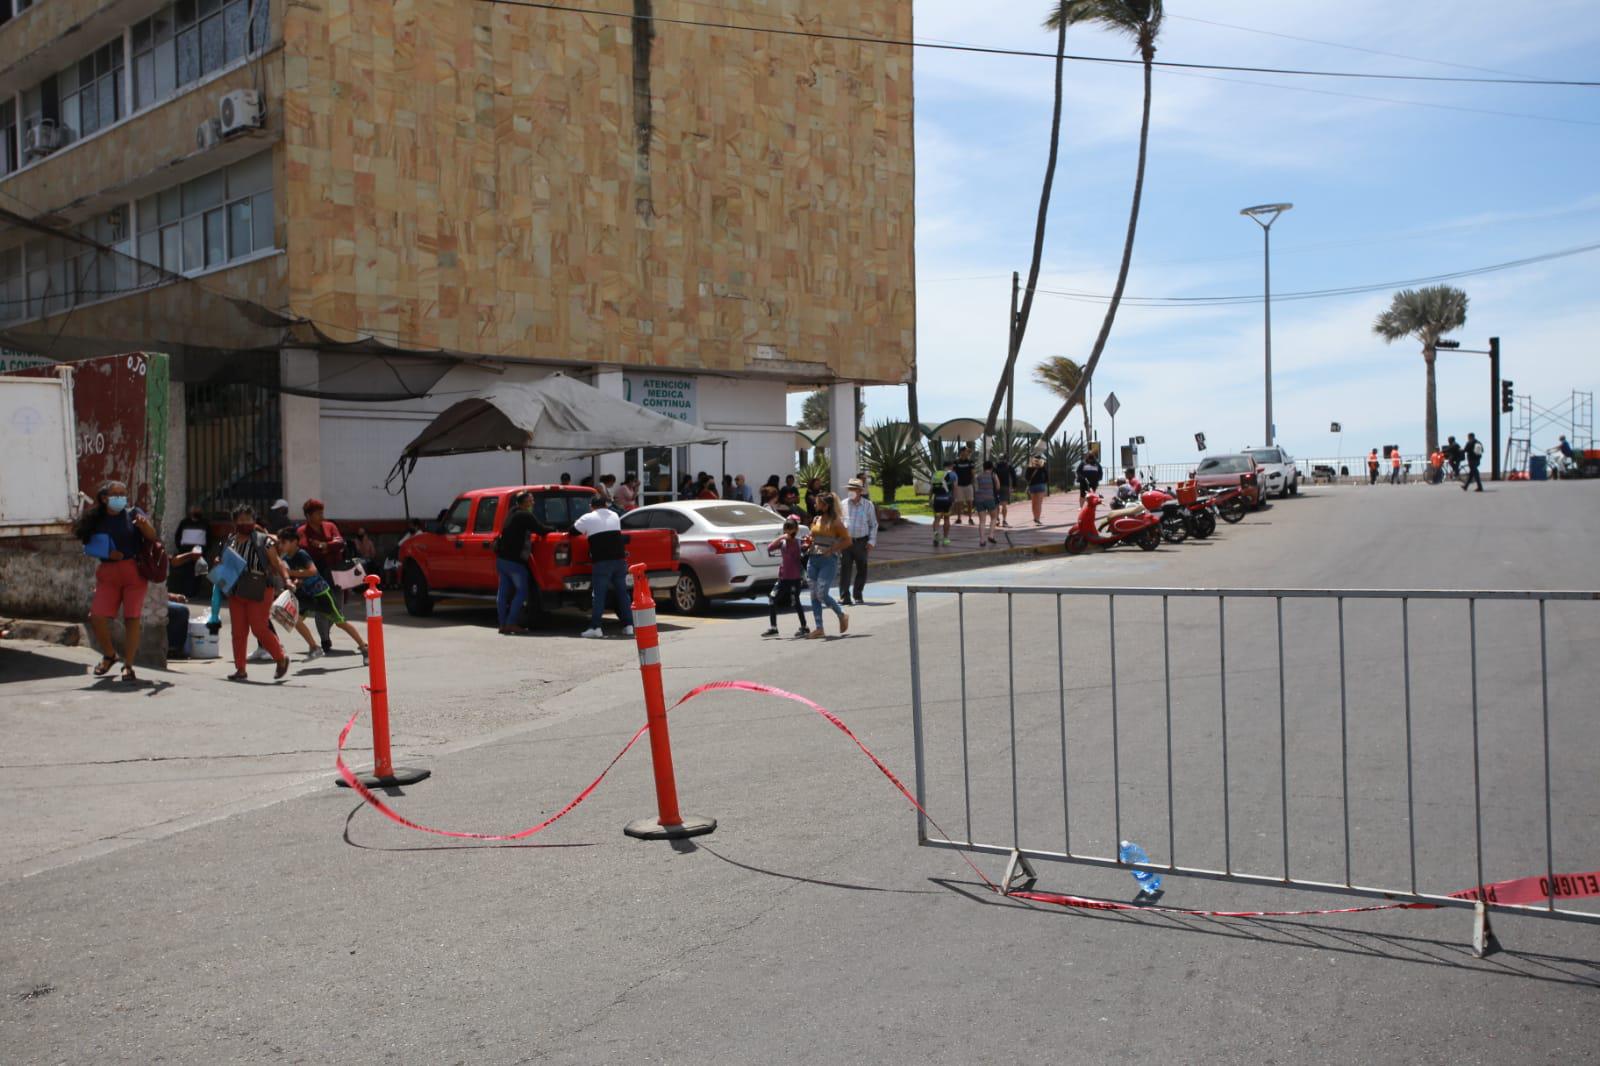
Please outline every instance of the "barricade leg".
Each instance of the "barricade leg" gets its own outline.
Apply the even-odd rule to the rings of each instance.
[[[376,575],[367,575],[365,592],[369,670],[369,683],[367,687],[370,695],[373,734],[374,766],[372,772],[355,775],[367,787],[388,787],[413,784],[431,776],[431,770],[419,768],[395,768],[391,763],[386,676],[382,622],[382,593],[379,588],[380,580]],[[336,783],[341,787],[349,787],[342,778]]]
[[[718,825],[715,819],[680,815],[678,804],[662,682],[655,603],[649,588],[646,566],[639,564],[629,568],[633,578],[633,603],[635,634],[645,698],[658,810],[657,817],[636,820],[625,826],[624,834],[641,839],[679,839],[712,833]]]

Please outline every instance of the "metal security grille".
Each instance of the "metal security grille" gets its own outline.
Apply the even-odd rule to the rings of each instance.
[[[1491,910],[1600,923],[1591,900],[1563,898],[1566,870],[1593,870],[1600,855],[1600,806],[1592,787],[1600,775],[1600,719],[1593,694],[1600,683],[1600,592],[1208,589],[912,585],[908,605],[917,796],[956,839],[937,838],[919,815],[919,844],[1011,857],[1011,871],[1033,859],[1153,873],[1468,908],[1483,894]],[[1536,904],[1499,903],[1480,887],[1533,874],[1543,880]],[[1123,838],[1142,844],[1150,862],[1124,863],[1118,853]]]
[[[250,505],[262,516],[283,493],[283,467],[279,393],[255,384],[187,385],[186,390],[187,487],[190,502],[201,505],[209,514],[224,515],[240,504]]]

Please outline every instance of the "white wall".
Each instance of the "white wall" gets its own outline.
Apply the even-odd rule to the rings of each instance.
[[[401,450],[440,412],[467,394],[503,381],[534,381],[549,374],[548,369],[512,366],[500,374],[476,368],[456,367],[437,384],[429,398],[376,405],[322,401],[320,434],[322,494],[332,519],[400,519],[405,513],[396,478],[393,497],[382,486]],[[783,475],[794,471],[793,434],[786,421],[786,388],[784,383],[699,376],[695,387],[699,424],[728,435],[728,474],[745,473],[748,482],[756,487],[772,473]],[[420,460],[408,481],[411,515],[430,519],[465,489],[522,483],[521,460],[517,453],[484,453],[473,455]],[[589,459],[559,464],[527,464],[529,483],[556,482],[564,469],[576,483],[591,472]],[[720,477],[722,466],[721,446],[691,446],[688,474],[703,469]],[[621,471],[621,460],[604,457],[601,468]]]

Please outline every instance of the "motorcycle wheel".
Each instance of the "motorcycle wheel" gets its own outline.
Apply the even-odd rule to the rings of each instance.
[[[1243,497],[1239,496],[1224,503],[1218,508],[1221,519],[1230,524],[1235,524],[1245,517],[1247,509]]]
[[[1161,527],[1161,537],[1173,545],[1181,543],[1188,538],[1188,526],[1181,517],[1170,520],[1163,520]]]
[[[1142,551],[1154,551],[1159,547],[1162,541],[1162,532],[1158,527],[1152,526],[1142,532],[1135,538],[1135,542]]]
[[[1193,535],[1199,539],[1207,538],[1215,532],[1217,524],[1216,517],[1209,511],[1201,511],[1193,515]]]
[[[1065,552],[1070,555],[1077,555],[1082,553],[1088,548],[1088,542],[1084,534],[1078,531],[1074,531],[1069,533],[1065,539],[1064,546]]]

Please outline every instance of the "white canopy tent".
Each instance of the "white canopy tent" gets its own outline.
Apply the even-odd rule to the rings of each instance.
[[[493,451],[522,452],[525,477],[528,456],[539,462],[586,458],[643,447],[725,443],[725,436],[660,414],[557,372],[533,383],[501,383],[458,402],[443,411],[404,448],[396,465],[404,489],[405,479],[419,458]]]

